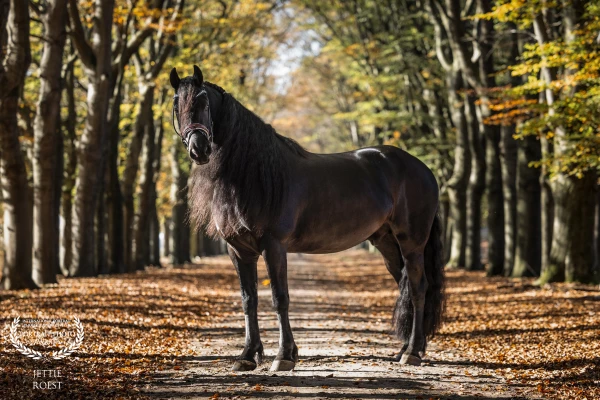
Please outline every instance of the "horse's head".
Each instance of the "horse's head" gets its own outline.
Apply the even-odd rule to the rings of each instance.
[[[208,162],[212,150],[211,146],[213,141],[213,122],[210,109],[208,93],[204,84],[202,72],[198,67],[194,65],[194,72],[193,76],[180,79],[175,68],[173,68],[170,74],[170,82],[175,91],[173,106],[174,126],[176,122],[179,128],[178,133],[187,149],[191,159],[198,164],[204,164]]]

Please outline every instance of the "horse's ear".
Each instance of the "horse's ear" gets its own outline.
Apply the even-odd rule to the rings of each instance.
[[[176,68],[173,68],[170,73],[170,82],[173,88],[177,91],[180,84],[180,79],[176,70]]]
[[[193,69],[194,71],[193,78],[197,86],[201,86],[203,82],[203,75],[199,67],[195,65],[194,65]]]

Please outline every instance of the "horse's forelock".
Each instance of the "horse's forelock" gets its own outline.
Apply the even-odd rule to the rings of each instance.
[[[196,92],[194,85],[189,81],[185,82],[189,78],[184,78],[181,83],[177,94],[178,108],[179,115],[180,121],[184,122],[189,120],[191,123],[191,115],[190,115],[193,111],[195,91]]]

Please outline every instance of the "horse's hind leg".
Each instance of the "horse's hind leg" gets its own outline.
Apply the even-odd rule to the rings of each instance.
[[[246,335],[244,349],[241,355],[235,362],[233,368],[234,371],[245,371],[254,370],[258,364],[262,361],[263,351],[263,346],[260,337],[257,313],[258,302],[257,285],[257,262],[258,256],[251,255],[251,256],[242,257],[230,246],[228,246],[228,252],[232,261],[236,268],[240,282],[243,309],[245,316]]]
[[[424,312],[428,282],[425,274],[424,255],[424,246],[413,247],[411,246],[404,246],[400,241],[400,246],[403,256],[405,264],[405,276],[402,277],[400,283],[400,297],[405,299],[409,296],[412,307],[412,313],[406,312],[401,316],[397,322],[400,326],[399,330],[403,332],[411,331],[410,338],[408,342],[408,346],[405,350],[400,359],[401,364],[421,365],[421,355],[425,352],[426,342],[424,330]],[[401,298],[400,302],[407,304]]]
[[[395,280],[396,284],[400,289],[399,285],[404,274],[404,261],[397,241],[393,234],[391,232],[370,238],[371,243],[377,248],[382,255],[387,269]],[[394,308],[393,323],[396,335],[399,339],[403,341],[403,346],[396,358],[398,362],[407,348],[411,332],[407,332],[399,331],[398,327],[400,319],[402,318],[401,314],[408,311],[412,312],[412,304],[409,298],[400,296],[398,298]]]
[[[277,313],[279,322],[280,330],[279,351],[271,367],[271,371],[289,371],[293,369],[298,359],[298,349],[295,343],[289,320],[289,300],[287,274],[287,256],[286,249],[282,246],[280,242],[274,239],[269,236],[265,236],[262,241],[263,251],[263,255],[271,282],[273,306]]]

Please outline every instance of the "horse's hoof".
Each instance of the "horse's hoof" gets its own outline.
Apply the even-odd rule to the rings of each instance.
[[[420,366],[421,364],[421,359],[418,357],[411,354],[403,354],[399,362],[403,365],[407,365]]]
[[[275,360],[272,365],[270,369],[271,372],[282,371],[289,371],[293,370],[295,366],[295,362],[287,360]]]
[[[232,370],[235,371],[249,371],[254,370],[257,366],[257,364],[251,361],[245,360],[236,360],[233,366]]]

